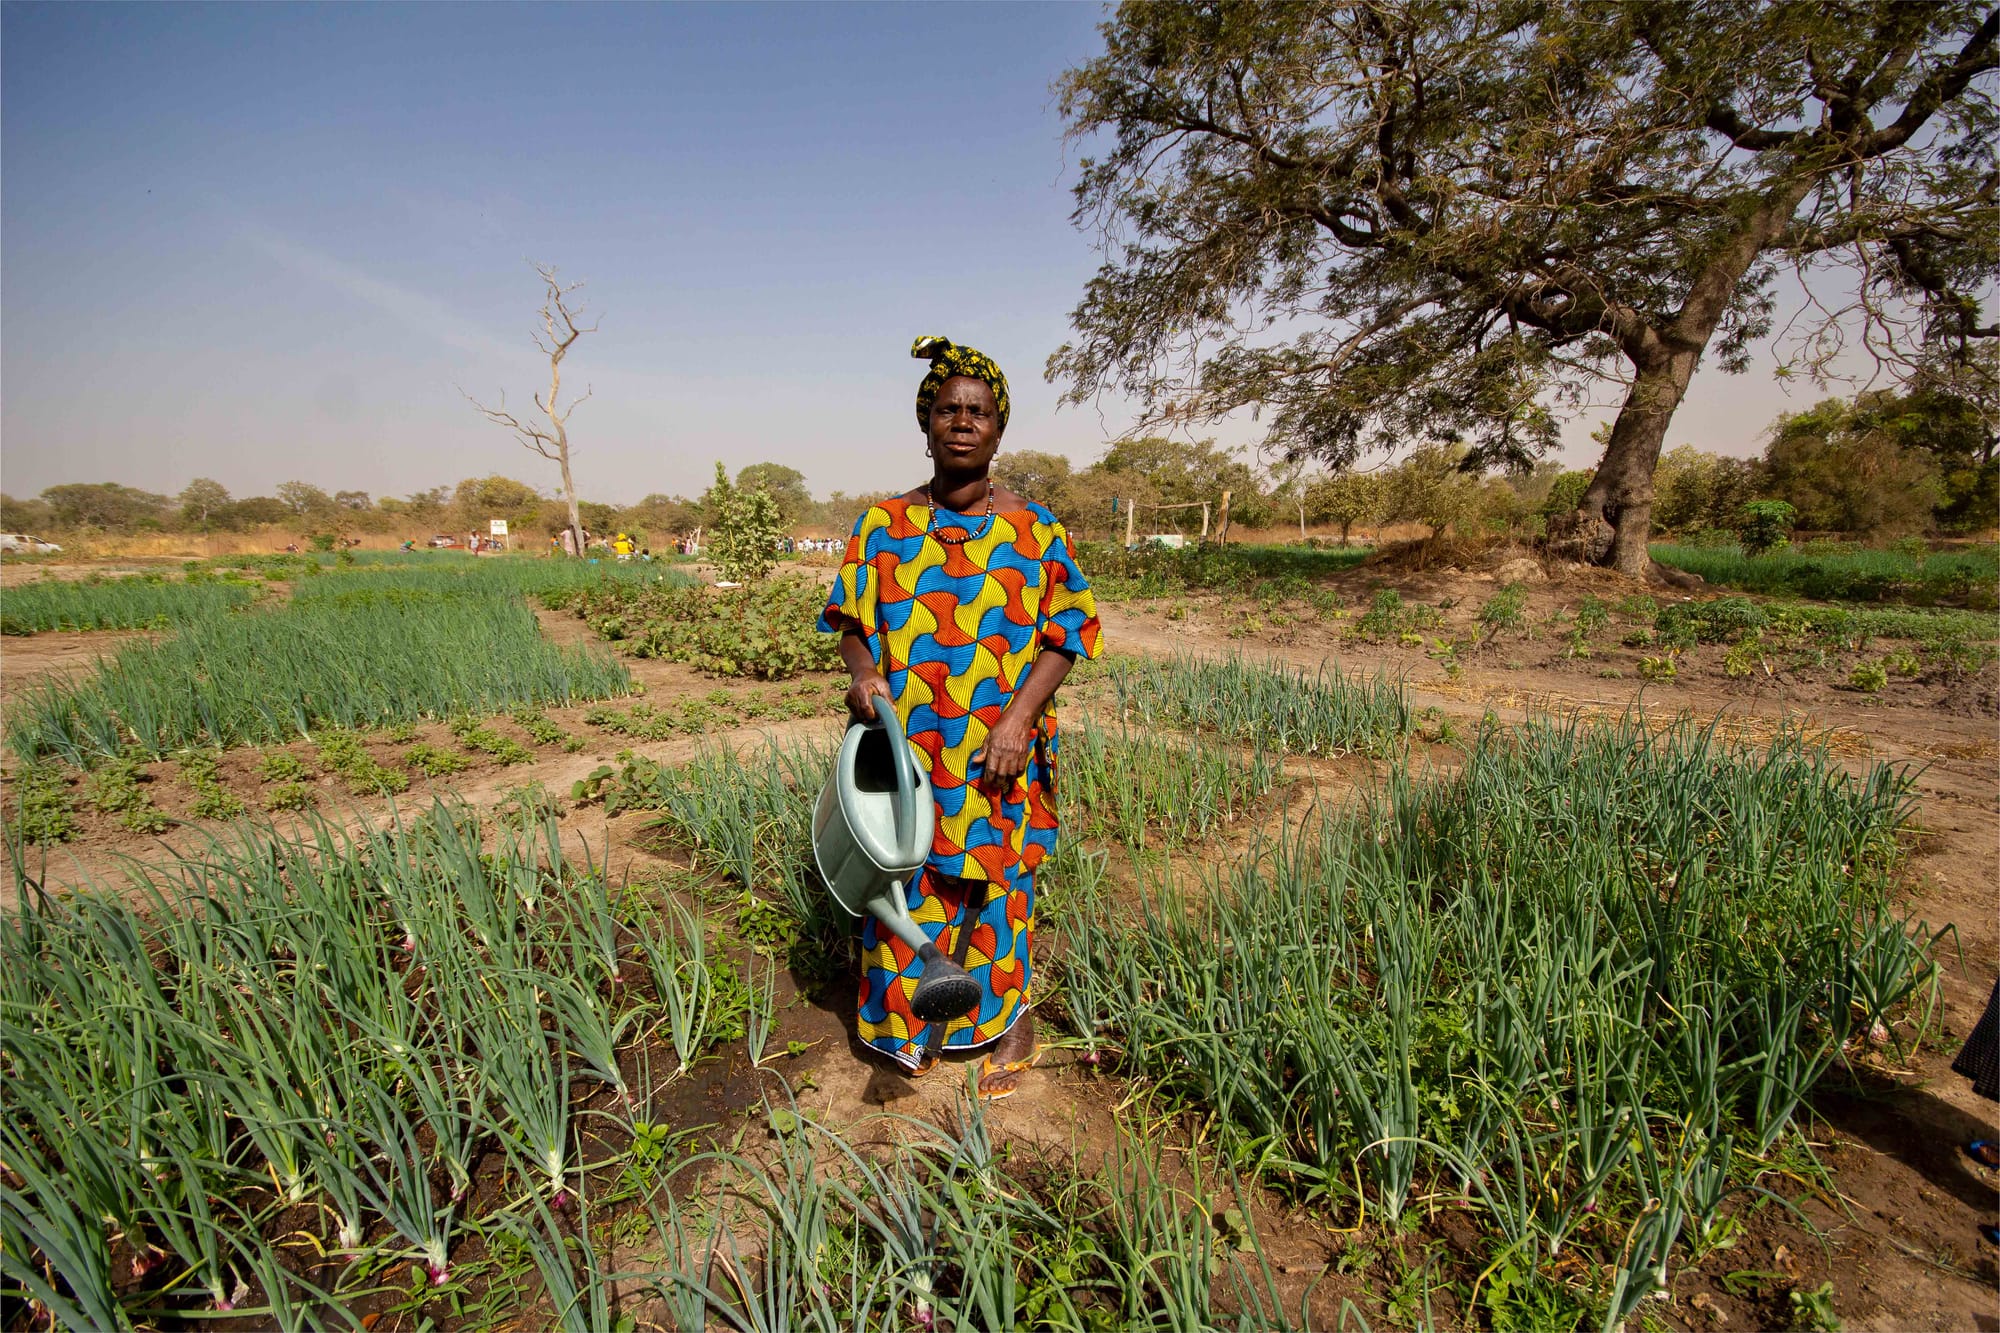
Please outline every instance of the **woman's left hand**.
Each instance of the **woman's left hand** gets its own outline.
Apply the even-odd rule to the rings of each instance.
[[[1009,786],[1025,772],[1034,737],[1033,720],[1011,709],[1006,711],[988,733],[983,748],[973,755],[973,760],[983,764],[983,770],[977,782],[980,786]]]

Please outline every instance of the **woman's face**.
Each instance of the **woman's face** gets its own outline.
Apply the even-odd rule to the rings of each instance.
[[[987,471],[996,452],[1001,434],[997,405],[991,389],[983,380],[956,375],[944,381],[930,411],[927,437],[940,473],[977,476]]]

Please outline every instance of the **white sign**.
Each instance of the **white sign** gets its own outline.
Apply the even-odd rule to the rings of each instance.
[[[497,536],[508,536],[508,521],[504,519],[491,519],[490,524],[490,535]]]

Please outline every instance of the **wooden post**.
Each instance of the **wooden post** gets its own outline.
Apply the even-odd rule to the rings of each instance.
[[[1135,522],[1136,502],[1128,498],[1126,502],[1126,519],[1125,544],[1127,548],[1133,547],[1135,541],[1134,530]]]
[[[1225,488],[1222,493],[1220,504],[1220,520],[1218,526],[1218,541],[1226,541],[1230,518],[1230,511],[1232,491]],[[1206,506],[1204,506],[1204,514],[1205,526],[1204,535],[1206,535]]]
[[[1210,503],[1205,501],[1201,505],[1203,513],[1203,525],[1201,538],[1204,542],[1208,541],[1210,530]]]

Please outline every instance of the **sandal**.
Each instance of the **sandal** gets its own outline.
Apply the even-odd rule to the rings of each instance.
[[[988,1104],[1007,1099],[1019,1091],[1018,1076],[1034,1068],[1044,1055],[1046,1047],[1038,1043],[1026,1057],[996,1065],[991,1056],[986,1057],[980,1064],[978,1098]],[[1014,1075],[1018,1080],[1010,1086],[989,1092],[985,1086],[987,1079],[1002,1076]]]
[[[1980,1165],[1991,1169],[2000,1169],[2000,1145],[1989,1139],[1976,1139],[1966,1145],[1964,1151],[1973,1160]]]

